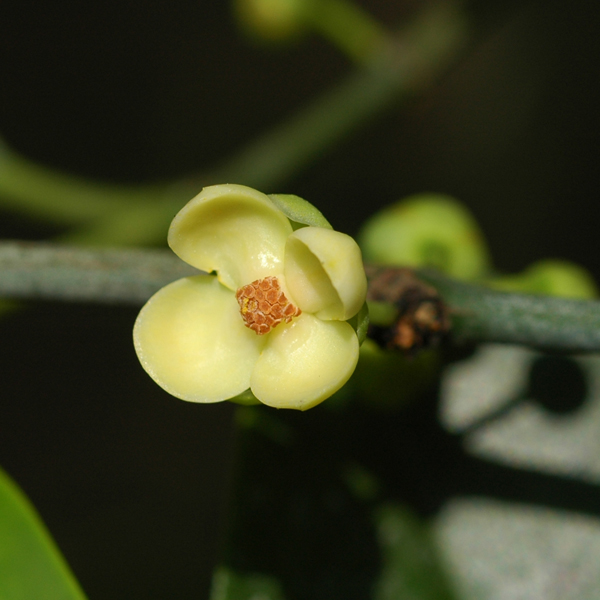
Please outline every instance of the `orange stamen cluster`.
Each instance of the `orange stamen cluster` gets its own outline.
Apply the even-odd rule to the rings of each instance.
[[[301,310],[290,302],[281,289],[278,279],[274,275],[253,282],[238,289],[236,293],[236,298],[240,306],[240,312],[246,326],[259,335],[266,334],[282,322],[289,323],[293,317],[301,315]]]

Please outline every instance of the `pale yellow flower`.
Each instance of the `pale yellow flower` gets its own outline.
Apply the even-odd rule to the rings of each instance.
[[[321,402],[342,387],[356,367],[359,345],[356,332],[347,320],[356,315],[365,302],[366,282],[360,250],[351,237],[332,230],[325,220],[323,227],[301,227],[294,231],[293,224],[277,206],[286,196],[270,197],[248,187],[237,185],[219,185],[206,188],[180,211],[171,224],[168,240],[173,251],[187,263],[207,273],[175,281],[156,293],[141,310],[134,328],[134,343],[141,364],[154,380],[172,395],[187,401],[210,403],[234,398],[249,389],[261,403],[280,408],[307,409]]]

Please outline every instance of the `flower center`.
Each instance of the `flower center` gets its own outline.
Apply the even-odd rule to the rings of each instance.
[[[257,280],[238,289],[236,293],[236,298],[240,306],[240,312],[246,326],[259,335],[265,334],[284,321],[288,323],[295,317],[301,315],[301,310],[289,301],[281,289],[278,278],[271,276]]]

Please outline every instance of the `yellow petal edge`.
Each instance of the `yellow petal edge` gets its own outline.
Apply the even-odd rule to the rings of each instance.
[[[367,282],[360,249],[352,237],[336,231],[317,227],[307,227],[298,230],[289,236],[286,246],[285,265],[286,284],[298,306],[306,312],[310,312],[323,319],[346,320],[354,316],[361,308],[365,300],[367,288]]]
[[[168,285],[155,294],[141,310],[134,327],[134,345],[141,364],[158,385],[174,396],[187,401],[206,403],[218,402],[235,396],[249,388],[251,375],[265,340],[244,326],[239,316],[239,308],[233,294],[219,283],[215,277],[202,275],[178,280]]]
[[[251,388],[256,397],[263,403],[273,407],[305,410],[313,407],[332,395],[348,381],[356,366],[359,354],[359,346],[356,334],[348,323],[340,321],[323,321],[309,314],[303,314],[287,325],[276,328],[269,336],[269,340],[258,360],[251,378]]]
[[[266,195],[246,186],[233,184],[224,184],[207,187],[183,207],[175,217],[169,230],[168,243],[176,254],[191,265],[206,272],[216,271],[221,282],[230,289],[234,290],[254,280],[273,275],[277,277],[283,270],[283,258],[286,239],[293,232],[290,223],[283,213],[276,208]]]

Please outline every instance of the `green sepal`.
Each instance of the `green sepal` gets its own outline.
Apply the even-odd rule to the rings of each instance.
[[[370,320],[369,317],[369,309],[366,301],[357,314],[353,317],[347,321],[353,328],[356,331],[359,343],[361,346],[367,336],[368,328]]]
[[[273,203],[290,221],[294,230],[307,226],[326,228],[333,229],[331,225],[319,210],[309,202],[298,196],[289,194],[272,194],[268,196]]]
[[[254,395],[250,389],[249,389],[236,396],[228,399],[228,401],[233,402],[237,404],[244,405],[257,405],[261,403]]]

